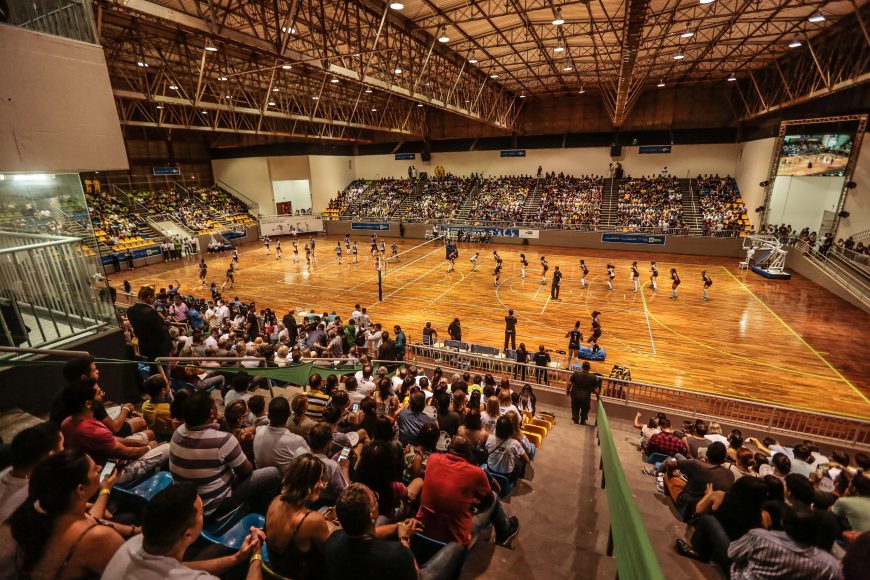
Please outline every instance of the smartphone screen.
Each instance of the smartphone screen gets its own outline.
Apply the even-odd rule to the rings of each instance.
[[[360,404],[358,403],[354,403],[352,406],[352,412],[359,412]]]
[[[338,459],[339,462],[343,461],[347,461],[351,450],[352,449],[348,447],[344,447],[341,452]]]
[[[104,480],[114,472],[116,468],[117,463],[113,461],[107,461],[102,470],[100,474],[100,483]]]

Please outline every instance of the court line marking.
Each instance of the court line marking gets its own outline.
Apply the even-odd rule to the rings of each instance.
[[[421,260],[438,251],[443,250],[443,247],[437,247],[437,248],[426,254],[410,262],[408,262],[386,274],[387,275],[400,271],[406,267]],[[339,292],[336,296],[340,296],[349,292],[369,282],[376,280],[377,276],[375,275],[356,285]],[[416,248],[425,244],[420,244],[414,248]]]
[[[397,293],[409,286],[413,284],[422,278],[423,278],[435,270],[444,266],[441,264],[436,264],[434,267],[417,277],[405,284],[404,284],[386,296],[381,300],[379,300],[367,307],[372,308],[375,306],[384,302]]]
[[[646,319],[647,324],[652,348],[652,354],[655,355],[656,351],[649,315],[649,311],[646,302],[644,290],[646,283],[641,285],[640,290],[644,312]]]
[[[446,290],[433,300],[429,302],[430,306],[436,302],[442,297],[452,290],[456,286],[461,283],[465,280],[467,276],[459,271],[455,270],[463,277],[458,281],[452,285]],[[469,272],[469,276],[470,274],[472,272]]]
[[[549,303],[552,298],[552,293],[547,299],[540,313],[542,315],[544,312]]]
[[[740,280],[729,271],[725,266],[721,266],[724,271],[730,276],[754,298],[803,344],[811,351],[844,382],[862,398],[866,403],[870,404],[870,399],[858,389],[816,349],[812,346],[798,333],[787,323],[768,305],[759,297],[753,292]]]

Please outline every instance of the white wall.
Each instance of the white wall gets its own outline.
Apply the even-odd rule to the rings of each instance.
[[[0,24],[0,170],[54,172],[128,169],[128,162],[102,47]]]
[[[276,211],[269,168],[268,157],[248,157],[247,158],[225,159],[218,159],[212,160],[212,169],[215,180],[223,182],[235,189],[259,205],[259,211],[264,214],[274,214]]]
[[[775,137],[740,143],[738,147],[738,167],[735,177],[747,210],[750,222],[757,230],[760,226],[763,213],[756,213],[755,209],[764,204],[765,191],[759,184],[767,179],[775,141]]]
[[[357,178],[356,171],[356,159],[362,159],[349,156],[318,156],[308,156],[313,213],[318,213],[324,210],[332,198],[352,181]]]
[[[844,177],[822,177],[776,176],[771,197],[768,222],[775,224],[789,224],[798,231],[806,227],[818,233],[822,220],[824,211],[835,212],[839,198]]]
[[[849,218],[841,219],[836,237],[844,239],[853,234],[870,229],[870,142],[865,134],[854,174],[853,180],[858,186],[854,189],[848,190],[844,210],[850,213]]]

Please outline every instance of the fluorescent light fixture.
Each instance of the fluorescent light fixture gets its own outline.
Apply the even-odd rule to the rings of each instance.
[[[287,64],[283,65],[280,67],[284,70],[289,70],[293,67],[291,65]]]
[[[273,87],[272,90],[272,92],[279,92],[280,90],[279,88],[275,87]]]
[[[421,103],[419,103],[418,102],[417,107],[423,107],[423,104]]]
[[[232,97],[232,96],[228,94],[228,95],[225,96],[226,99],[231,99]]]
[[[694,32],[692,31],[686,31],[679,36],[682,38],[690,38],[694,36]]]
[[[557,6],[556,11],[556,16],[552,22],[553,25],[559,26],[565,23],[565,21],[562,17],[561,12],[561,8]]]
[[[395,10],[401,10],[405,7],[404,6],[401,2],[392,2],[389,7]]]
[[[204,110],[203,110],[200,112],[204,115],[208,114],[208,111]]]
[[[270,106],[275,106],[276,104],[276,102],[274,101],[269,101],[268,104]]]
[[[522,99],[526,98],[526,95],[525,94],[521,94],[520,96],[519,94],[519,98],[523,98]]]
[[[797,48],[801,46],[802,46],[802,42],[796,39],[795,39],[788,44],[789,48]]]
[[[657,85],[657,87],[662,88],[666,86],[664,81],[662,78]]]
[[[676,60],[683,60],[685,57],[685,55],[681,53],[677,53],[679,54],[674,55],[673,59]]]
[[[209,52],[217,52],[218,50],[218,48],[210,45],[205,47],[205,50]]]
[[[564,51],[566,47],[562,46],[558,46],[554,48],[554,52],[555,52],[559,53]]]
[[[471,64],[477,64],[479,61],[476,59],[472,58],[471,60],[470,58],[468,62]]]
[[[286,33],[289,32],[290,34],[294,34],[296,33],[296,29],[292,27],[288,28],[289,27],[282,27],[281,31]]]
[[[563,70],[565,72],[569,72],[573,70],[573,67],[569,66],[568,67],[564,67]]]
[[[315,100],[319,100],[319,97],[317,96],[313,96],[312,99]]]
[[[32,183],[45,183],[50,181],[55,178],[54,174],[17,174],[13,176],[13,182]]]
[[[158,104],[157,106],[156,104],[156,109],[162,109],[165,107],[162,105]]]
[[[332,83],[339,83],[339,79],[337,78],[333,78],[329,81]]]
[[[228,80],[227,77],[223,76],[220,77],[219,76],[217,80],[223,82]]]
[[[490,75],[490,78],[494,79],[498,78],[499,75],[494,73]]]
[[[709,4],[714,2],[716,0],[699,0],[700,2],[700,4]]]
[[[812,23],[817,23],[822,22],[826,20],[825,16],[820,12],[819,12],[812,15],[808,18],[808,21]]]
[[[737,80],[737,79],[734,73],[731,73],[731,74],[727,79],[728,82],[733,82]]]
[[[137,66],[142,67],[146,67],[146,69],[149,65],[143,61],[138,61],[137,64]]]
[[[365,91],[365,93],[370,94],[372,93],[372,89],[368,88]]]
[[[398,75],[398,74],[402,74],[403,70],[401,68],[397,67],[394,71],[394,73]]]
[[[171,84],[170,86],[169,84],[169,89],[172,90],[178,90],[179,87],[177,85]]]
[[[376,112],[378,110],[374,107],[372,107],[371,110],[372,112]]]
[[[442,34],[438,39],[438,41],[442,43],[446,43],[450,40],[448,36],[445,35],[447,34],[442,33]]]

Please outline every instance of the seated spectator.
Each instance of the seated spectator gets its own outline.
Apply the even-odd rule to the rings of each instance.
[[[28,483],[33,469],[44,459],[48,456],[63,450],[63,439],[59,428],[52,423],[44,422],[23,430],[14,437],[10,446],[11,466],[0,472],[0,525],[6,522],[11,515],[27,499],[28,489]]]
[[[650,417],[646,424],[640,422],[641,413],[639,410],[636,414],[634,421],[634,427],[640,431],[640,438],[638,442],[639,449],[645,451],[649,440],[652,436],[660,432],[659,420],[665,417],[660,413],[654,417]]]
[[[695,423],[693,432],[688,434],[685,440],[687,446],[689,458],[698,459],[702,458],[700,450],[703,449],[705,454],[710,442],[706,437],[708,430],[708,424],[699,418]]]
[[[323,462],[315,455],[303,455],[291,464],[283,479],[280,494],[271,503],[266,514],[266,533],[270,565],[277,573],[299,580],[322,577],[324,544],[330,533],[326,520],[321,514],[306,507],[318,501],[322,490],[326,488],[325,469]]]
[[[171,403],[173,399],[169,382],[163,374],[155,374],[146,379],[144,389],[149,398],[142,406],[142,414],[148,428],[154,432],[155,436],[164,441],[170,437],[174,430],[170,408]]]
[[[785,509],[782,519],[784,531],[770,531],[759,528],[751,529],[739,539],[731,543],[728,549],[728,556],[733,563],[730,570],[732,579],[767,578],[787,578],[795,580],[837,580],[842,578],[839,562],[830,554],[812,545],[815,532],[814,528],[815,520],[811,511],[803,507]]]
[[[189,547],[198,540],[203,527],[203,504],[197,493],[195,484],[181,481],[156,494],[146,505],[143,516],[142,533],[129,539],[116,551],[103,572],[102,578],[109,580],[124,578],[139,580],[188,579],[212,580],[236,568],[247,566],[247,580],[262,578],[260,550],[264,537],[263,532],[253,527],[238,551],[231,555],[213,559],[184,563],[183,559]]]
[[[664,480],[671,497],[674,501],[683,521],[688,521],[695,512],[696,503],[705,495],[708,484],[712,484],[714,491],[727,491],[734,482],[734,475],[722,465],[726,457],[725,445],[720,442],[715,442],[709,446],[705,460],[670,459],[663,464],[666,474]],[[686,481],[673,475],[674,469],[679,469]]]
[[[714,421],[709,424],[709,432],[705,437],[712,442],[720,442],[727,447],[729,443],[728,439],[722,434],[722,429],[719,423]]]
[[[287,423],[288,429],[293,433],[302,437],[307,440],[310,430],[318,423],[307,416],[308,399],[305,394],[300,393],[294,396],[291,402],[291,406],[292,414]]]
[[[484,444],[490,433],[484,430],[479,409],[470,408],[465,415],[463,424],[460,428],[458,434],[462,435],[468,439],[472,446],[476,448]]]
[[[309,377],[308,384],[308,388],[305,393],[308,403],[306,412],[306,416],[314,421],[319,421],[323,415],[323,411],[330,399],[329,395],[322,391],[322,377],[318,373],[314,373]]]
[[[794,507],[800,507],[812,510],[815,521],[815,535],[812,545],[830,552],[835,541],[841,534],[840,526],[835,515],[827,510],[814,509],[814,503],[815,491],[808,478],[798,474],[789,474],[785,479],[785,494],[788,504]]]
[[[272,466],[277,468],[283,477],[295,459],[301,454],[310,452],[307,442],[300,436],[289,431],[286,426],[290,416],[290,408],[287,399],[279,396],[270,401],[268,413],[269,425],[258,426],[254,437],[253,446],[255,463],[258,468]]]
[[[29,484],[28,497],[9,519],[12,535],[18,545],[17,578],[83,578],[101,575],[114,554],[128,538],[140,532],[135,526],[121,525],[99,519],[87,512],[87,502],[99,492],[108,494],[115,479],[113,475],[100,482],[101,466],[79,450],[66,450],[48,457],[34,468]]]
[[[179,427],[172,436],[170,447],[170,469],[175,480],[195,482],[203,502],[203,511],[207,518],[223,515],[241,505],[250,503],[262,510],[277,493],[280,482],[280,475],[276,467],[266,467],[256,470],[246,458],[238,441],[232,434],[219,431],[215,422],[217,414],[214,402],[207,393],[197,392],[190,395],[184,403],[183,410],[185,424]]]
[[[510,418],[505,415],[497,419],[495,433],[487,438],[485,445],[488,455],[487,466],[492,472],[508,477],[511,481],[515,481],[521,476],[521,472],[517,469],[519,463],[527,463],[531,461],[522,443],[514,438],[514,426]]]
[[[425,413],[426,398],[423,392],[413,392],[409,397],[409,407],[399,412],[398,417],[399,438],[402,446],[418,444],[418,436],[424,425],[436,422],[433,418]]]
[[[839,498],[831,507],[831,511],[839,517],[846,519],[853,531],[862,532],[870,531],[870,478],[862,472],[853,476],[845,495]]]
[[[451,410],[451,395],[445,391],[438,393],[433,397],[436,403],[438,411],[436,418],[441,431],[446,433],[450,437],[455,436],[458,432],[461,422],[459,414]],[[443,452],[447,448],[440,448]]]
[[[376,441],[362,448],[359,459],[356,465],[354,481],[364,484],[377,494],[378,502],[379,523],[388,524],[397,521],[402,504],[407,494],[405,486],[401,481],[402,473],[394,461],[394,456],[388,442]]]
[[[170,449],[167,444],[160,445],[153,440],[154,434],[150,431],[142,431],[125,438],[116,437],[105,425],[94,417],[94,409],[102,405],[104,393],[97,384],[94,378],[79,380],[64,391],[64,401],[66,408],[73,413],[63,421],[61,427],[65,440],[65,447],[71,449],[80,449],[88,454],[101,465],[111,459],[129,460],[118,477],[118,483],[127,483],[133,481],[154,470],[167,461]]]
[[[671,427],[671,423],[669,419],[665,418],[659,421],[660,432],[651,436],[646,447],[646,451],[647,455],[658,454],[672,457],[678,454],[686,454],[687,450],[683,439],[675,435]]]
[[[813,461],[811,452],[807,445],[802,443],[797,445],[792,449],[793,457],[791,460],[791,468],[790,473],[794,473],[808,477],[815,471],[815,467],[811,462]]]
[[[248,408],[251,416],[250,419],[254,427],[269,425],[269,421],[266,409],[265,398],[261,395],[253,395],[248,402]],[[289,418],[289,402],[288,404],[288,420]]]
[[[755,461],[754,454],[749,449],[741,448],[737,450],[734,463],[729,463],[728,468],[734,475],[735,481],[743,477],[759,477],[755,470]]]
[[[783,453],[775,453],[771,458],[769,466],[762,466],[759,470],[759,474],[763,476],[770,474],[782,479],[784,479],[791,471],[791,461],[788,456]]]
[[[417,515],[427,536],[441,542],[457,542],[466,547],[470,545],[473,537],[490,524],[494,525],[497,544],[508,547],[519,531],[519,518],[507,516],[497,496],[492,490],[487,477],[481,468],[472,463],[474,458],[471,446],[465,437],[458,436],[453,439],[448,453],[430,456],[422,492],[421,505]],[[502,418],[507,426],[511,424],[507,418]],[[478,506],[477,513],[472,512],[472,506]]]
[[[252,381],[252,376],[243,371],[242,372],[234,373],[230,382],[230,387],[224,396],[224,406],[227,407],[235,401],[240,400],[247,401],[252,395],[249,391]]]
[[[348,460],[336,461],[340,456],[339,452],[329,457],[333,439],[333,430],[328,424],[319,423],[309,432],[309,446],[312,454],[321,460],[324,466],[324,473],[323,478],[327,483],[325,488],[320,492],[321,500],[329,504],[333,504],[341,492],[351,481]]]

